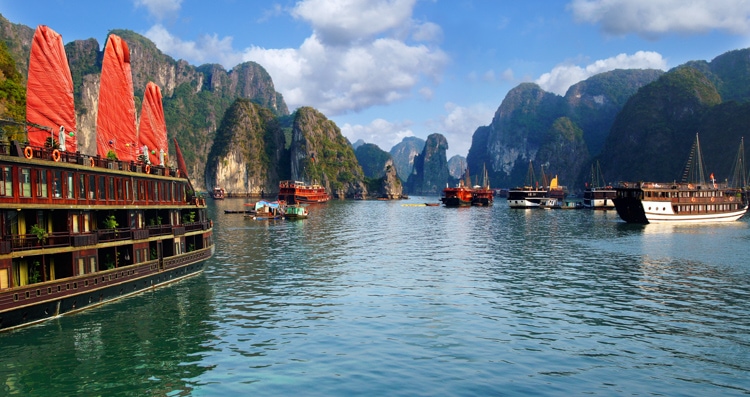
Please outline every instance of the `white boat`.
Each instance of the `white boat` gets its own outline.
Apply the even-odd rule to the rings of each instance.
[[[712,173],[707,183],[702,175],[703,171],[700,162],[701,154],[697,135],[690,158],[696,159],[699,178],[699,182],[663,183],[646,182],[634,183],[622,183],[616,188],[617,196],[614,201],[618,215],[625,221],[629,223],[661,223],[665,222],[682,223],[729,222],[739,220],[748,211],[748,206],[744,203],[742,190],[730,187],[723,183],[716,183]]]

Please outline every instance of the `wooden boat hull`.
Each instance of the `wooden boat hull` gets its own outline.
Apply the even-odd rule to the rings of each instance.
[[[214,246],[203,250],[191,252],[177,257],[165,258],[162,270],[156,260],[73,278],[69,278],[34,284],[12,291],[12,295],[7,293],[0,295],[0,330],[4,331],[45,321],[63,315],[71,314],[140,293],[146,290],[158,288],[199,274],[205,269],[205,261],[213,255]]]

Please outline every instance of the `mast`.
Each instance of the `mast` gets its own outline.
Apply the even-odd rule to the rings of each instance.
[[[699,140],[698,133],[696,133],[696,138],[691,149],[688,159],[683,172],[682,181],[684,183],[692,183],[701,186],[706,186],[706,181],[703,165],[703,160]]]

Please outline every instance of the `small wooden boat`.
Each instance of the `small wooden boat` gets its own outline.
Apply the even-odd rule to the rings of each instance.
[[[284,217],[287,219],[305,219],[308,217],[308,213],[307,209],[303,206],[299,205],[288,205],[284,210]]]
[[[247,215],[245,216],[251,218],[254,220],[263,220],[282,219],[284,216],[284,210],[279,202],[270,202],[262,200],[255,203],[255,213],[252,215]]]

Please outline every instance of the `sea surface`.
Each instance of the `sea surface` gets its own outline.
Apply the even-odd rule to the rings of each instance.
[[[295,221],[257,221],[223,211],[244,209],[242,198],[209,203],[217,248],[204,273],[179,283],[31,327],[0,334],[0,395],[54,396],[340,396],[363,395],[388,396],[573,396],[726,396],[750,394],[750,226],[747,219],[728,224],[691,226],[629,225],[621,222],[614,211],[564,210],[510,210],[502,198],[489,208],[453,208],[402,205],[437,201],[438,197],[413,197],[407,201],[335,201],[309,207],[310,219]]]

